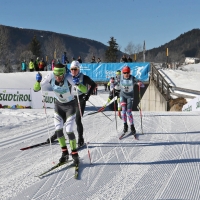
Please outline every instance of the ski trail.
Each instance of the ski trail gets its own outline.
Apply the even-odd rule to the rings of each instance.
[[[156,195],[155,198],[158,199],[156,198],[161,198],[165,190],[168,186],[172,178],[175,174],[176,173],[178,168],[180,164],[178,163],[177,163],[175,168],[174,169],[171,173],[169,177],[165,182],[159,191]],[[182,147],[181,153],[179,154],[178,159],[179,160],[181,159],[185,151],[185,144],[183,144]],[[183,119],[181,117],[182,123],[183,121],[184,126],[186,129],[187,131],[187,128]],[[184,139],[185,143],[187,140],[187,134],[186,132]]]

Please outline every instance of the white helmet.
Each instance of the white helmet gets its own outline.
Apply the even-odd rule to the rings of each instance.
[[[77,61],[72,61],[71,66],[70,64],[70,69],[74,67],[81,69],[80,68],[80,63]]]

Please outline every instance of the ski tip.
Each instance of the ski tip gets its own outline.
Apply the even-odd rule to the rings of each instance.
[[[38,176],[40,175],[36,176],[33,176],[40,179],[44,178],[42,177],[44,176]]]
[[[125,133],[123,133],[119,138],[120,141],[125,135]]]
[[[19,150],[23,151],[29,149],[29,148],[24,147],[26,148],[22,148]]]

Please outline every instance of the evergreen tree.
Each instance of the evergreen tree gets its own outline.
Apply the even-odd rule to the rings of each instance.
[[[40,43],[37,39],[35,35],[34,36],[30,44],[30,49],[34,56],[35,55],[36,57],[40,57],[41,53],[41,47]]]
[[[116,38],[115,40],[113,36],[112,38],[111,36],[110,41],[108,41],[109,46],[108,47],[105,53],[105,58],[106,62],[117,62],[118,54],[118,44],[116,42]]]

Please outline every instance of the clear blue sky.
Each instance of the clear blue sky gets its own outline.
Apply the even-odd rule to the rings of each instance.
[[[100,1],[94,0],[1,0],[0,13],[0,24],[15,27],[20,27],[32,29],[51,31],[94,40],[101,42],[106,45],[112,35],[123,51],[130,41],[135,45],[139,44],[143,45],[144,39],[146,43],[146,49],[151,49],[162,45],[178,37],[178,36],[195,28],[200,28],[200,0],[98,0]]]

